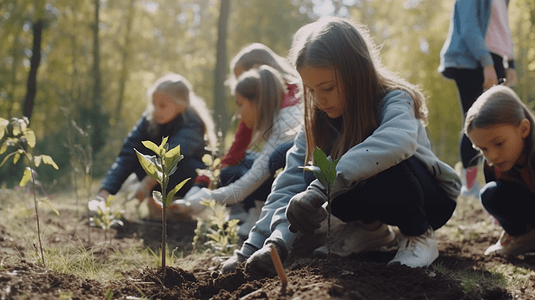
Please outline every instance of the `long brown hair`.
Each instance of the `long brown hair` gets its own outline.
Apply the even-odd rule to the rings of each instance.
[[[530,134],[525,140],[525,149],[528,165],[534,175],[535,157],[535,150],[534,146],[535,140],[535,117],[532,111],[526,106],[512,89],[503,85],[499,85],[490,88],[481,95],[474,103],[468,111],[465,118],[464,131],[466,134],[476,127],[480,129],[497,125],[518,125],[523,119],[527,119],[530,123]]]
[[[360,143],[373,133],[380,123],[379,106],[383,98],[388,92],[398,89],[403,90],[410,94],[414,100],[415,115],[425,126],[427,118],[427,110],[425,97],[418,87],[409,83],[383,67],[379,57],[379,51],[371,39],[365,27],[353,23],[346,19],[335,17],[327,17],[304,26],[295,33],[288,60],[298,69],[304,66],[319,68],[333,69],[343,89],[337,92],[345,94],[346,104],[342,115],[343,121],[340,139],[331,149],[330,154],[333,159],[339,158],[352,147]],[[316,146],[323,150],[328,148],[330,127],[326,118],[320,117],[322,112],[314,103],[314,96],[305,87],[304,96],[305,109],[304,113],[307,144],[307,159],[313,159],[312,152]]]
[[[262,137],[269,137],[273,122],[278,116],[283,98],[284,94],[284,82],[279,72],[275,69],[264,64],[257,69],[253,69],[243,73],[239,78],[234,91],[238,93],[256,105],[258,118],[254,127],[253,136],[251,141],[251,145],[259,142]]]

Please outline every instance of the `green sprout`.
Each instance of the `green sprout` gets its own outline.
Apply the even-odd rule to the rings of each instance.
[[[214,200],[202,200],[201,204],[206,206],[206,222],[198,218],[197,226],[193,240],[193,253],[195,250],[197,243],[202,242],[207,248],[212,250],[216,255],[225,254],[230,254],[236,249],[238,240],[237,231],[238,219],[229,220],[229,213],[225,205],[219,204]]]
[[[313,172],[315,176],[321,183],[326,189],[328,200],[327,208],[328,214],[327,246],[327,257],[330,258],[331,252],[329,234],[330,236],[331,214],[332,188],[336,178],[336,167],[339,161],[339,158],[332,162],[332,158],[327,156],[320,148],[316,147],[313,152],[313,154],[315,165],[313,165],[302,167],[304,170]]]
[[[91,225],[102,228],[105,232],[105,240],[109,239],[107,235],[108,231],[112,226],[117,225],[124,226],[123,222],[120,220],[125,210],[116,211],[118,210],[113,210],[111,205],[116,196],[109,195],[105,200],[101,197],[97,197],[100,199],[90,201],[89,205],[96,205],[96,209],[97,213],[95,216],[90,218]]]
[[[169,137],[165,137],[159,146],[150,141],[142,141],[142,144],[147,148],[154,152],[157,155],[144,155],[135,149],[139,162],[147,174],[147,175],[156,180],[157,180],[161,187],[162,192],[153,191],[153,197],[156,202],[162,206],[162,273],[163,278],[162,283],[165,281],[166,265],[165,245],[166,245],[167,230],[166,225],[166,212],[168,207],[172,202],[174,196],[186,183],[190,178],[184,180],[178,184],[167,194],[167,188],[170,176],[176,172],[178,163],[183,159],[183,155],[180,154],[180,145],[168,151],[169,146],[167,143]]]
[[[59,167],[49,155],[42,155],[34,156],[28,152],[35,147],[36,143],[35,133],[28,127],[29,121],[26,116],[21,119],[15,118],[8,120],[0,118],[0,141],[2,141],[0,148],[0,155],[5,154],[9,146],[17,148],[15,151],[7,155],[0,164],[0,168],[10,157],[13,157],[13,164],[17,164],[21,157],[26,159],[28,166],[25,170],[19,185],[23,187],[32,179],[32,188],[36,218],[37,228],[37,232],[42,262],[46,267],[44,253],[42,245],[39,220],[38,207],[38,201],[36,197],[35,186],[36,186],[35,177],[35,169],[41,165],[41,163],[50,165],[58,171]],[[51,205],[45,198],[38,200],[51,207]],[[60,214],[54,209],[55,213]]]

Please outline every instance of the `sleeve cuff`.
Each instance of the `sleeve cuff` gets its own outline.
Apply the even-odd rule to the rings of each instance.
[[[195,180],[194,185],[198,186],[207,187],[210,185],[210,180],[208,176],[204,175],[198,175]]]

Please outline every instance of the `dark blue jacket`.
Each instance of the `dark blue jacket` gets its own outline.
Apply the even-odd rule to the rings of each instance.
[[[143,154],[154,155],[154,153],[143,145],[142,141],[149,140],[160,146],[163,137],[168,136],[169,150],[180,144],[180,152],[184,157],[178,164],[178,170],[171,176],[168,187],[169,190],[186,178],[193,178],[176,195],[182,197],[193,184],[193,179],[197,176],[196,169],[206,167],[201,159],[204,154],[208,153],[205,149],[206,143],[204,139],[204,124],[193,108],[188,108],[186,111],[179,115],[172,122],[160,126],[160,132],[159,137],[151,137],[148,132],[148,123],[145,113],[137,123],[124,141],[121,151],[103,180],[101,188],[106,190],[115,195],[124,182],[132,173],[136,174],[139,180],[143,179],[146,175],[138,160],[134,148]],[[155,189],[160,190],[159,184]]]

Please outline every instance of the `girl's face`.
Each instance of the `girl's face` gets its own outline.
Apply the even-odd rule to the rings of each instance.
[[[236,99],[237,109],[236,113],[238,118],[243,122],[248,129],[253,129],[257,119],[258,113],[257,105],[248,99],[237,92],[235,95]]]
[[[160,92],[156,92],[152,94],[152,99],[154,107],[154,119],[157,124],[161,125],[166,124],[172,121],[176,116],[185,111],[187,105],[176,103],[169,95]]]
[[[473,143],[474,147],[478,148],[489,162],[503,172],[511,170],[515,164],[521,164],[525,163],[526,159],[524,151],[525,139],[530,133],[530,124],[527,119],[523,119],[519,125],[514,125],[504,124],[491,126],[483,128],[475,128],[469,131],[467,135]]]
[[[318,68],[305,65],[298,69],[298,71],[302,79],[304,87],[308,89],[314,98],[315,105],[317,106],[331,118],[337,118],[342,115],[345,105],[345,97],[342,92],[343,90],[341,81],[338,81],[335,70],[328,68]]]

